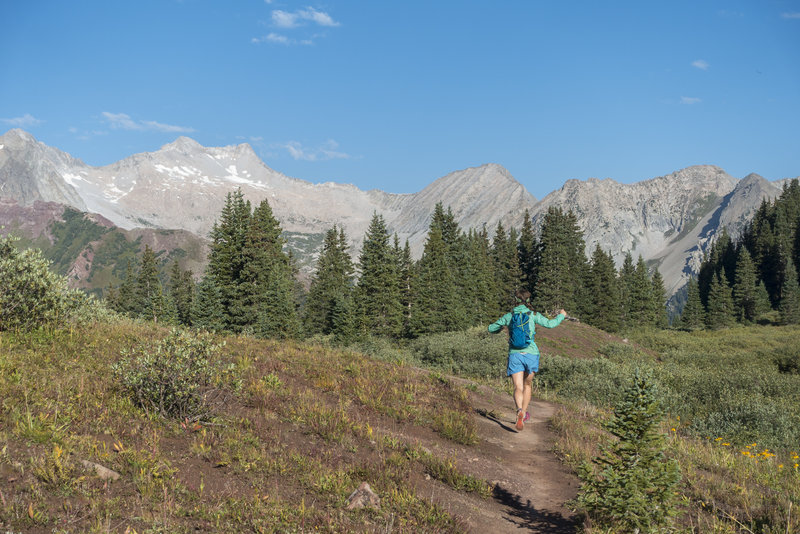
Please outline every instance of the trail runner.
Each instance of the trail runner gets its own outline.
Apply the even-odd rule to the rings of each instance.
[[[539,369],[539,350],[533,339],[535,332],[534,324],[549,328],[553,328],[559,325],[567,315],[566,311],[562,308],[554,319],[549,319],[538,312],[534,313],[530,308],[530,292],[526,290],[517,290],[515,296],[517,303],[512,312],[504,315],[487,327],[490,333],[499,333],[504,327],[517,329],[525,327],[511,324],[515,314],[523,314],[521,318],[523,323],[527,320],[530,333],[530,339],[527,346],[514,346],[512,339],[513,332],[509,331],[509,350],[507,368],[507,376],[511,377],[514,388],[514,399],[517,411],[516,418],[516,430],[521,431],[524,427],[524,423],[530,419],[528,408],[532,392],[532,381],[535,374]]]

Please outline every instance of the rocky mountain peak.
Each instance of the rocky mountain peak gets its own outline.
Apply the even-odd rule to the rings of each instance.
[[[185,154],[204,150],[203,146],[192,138],[184,136],[180,136],[176,140],[161,147],[158,152],[163,152],[176,151]]]
[[[663,176],[624,185],[612,179],[570,180],[538,202],[503,166],[492,162],[443,175],[417,193],[397,194],[380,191],[363,191],[352,185],[329,182],[318,184],[291,178],[269,168],[247,143],[218,147],[205,147],[189,137],[180,137],[155,152],[137,154],[105,167],[92,167],[42,143],[23,130],[11,130],[0,138],[0,195],[27,207],[38,201],[50,201],[102,215],[121,228],[145,227],[184,230],[206,237],[224,203],[226,194],[240,187],[245,198],[255,204],[266,198],[294,246],[303,251],[305,265],[311,269],[321,236],[335,224],[344,228],[351,241],[351,251],[356,254],[373,213],[383,214],[390,231],[409,243],[416,258],[421,255],[434,206],[440,202],[452,211],[461,229],[486,227],[490,234],[500,221],[506,227],[520,228],[527,209],[536,229],[551,205],[574,212],[583,233],[589,255],[598,244],[620,263],[627,251],[659,266],[669,294],[677,290],[694,271],[722,225],[735,235],[764,198],[775,198],[785,180],[770,182],[754,173],[739,181],[715,165],[695,165]]]
[[[0,137],[1,142],[10,146],[17,146],[29,143],[38,143],[36,139],[29,133],[21,129],[11,129],[1,136]]]

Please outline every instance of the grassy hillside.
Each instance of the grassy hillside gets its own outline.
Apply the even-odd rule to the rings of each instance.
[[[207,403],[187,417],[160,416],[156,405],[137,402],[132,368],[114,364],[152,355],[151,366],[173,333],[153,325],[123,322],[23,335],[0,332],[0,529],[16,532],[235,532],[468,532],[454,501],[463,502],[472,510],[492,508],[500,501],[490,482],[472,474],[463,459],[480,455],[474,398],[484,386],[508,391],[503,375],[505,339],[481,329],[422,338],[404,347],[373,339],[352,350],[330,349],[323,338],[314,344],[257,340],[245,337],[214,337],[210,346],[224,343],[201,370],[210,378],[197,391]],[[800,412],[799,328],[753,327],[714,332],[641,331],[624,341],[582,324],[568,323],[536,335],[543,354],[536,395],[559,403],[551,424],[558,437],[555,449],[565,464],[574,468],[594,457],[609,437],[600,427],[633,369],[650,369],[669,413],[661,427],[669,442],[668,454],[679,461],[682,475],[674,532],[698,532],[783,534],[800,530],[800,462],[796,431]],[[380,509],[346,510],[349,495],[364,481],[381,497]],[[121,478],[107,481],[94,464],[113,470]],[[584,532],[612,532],[585,523]],[[471,378],[465,381],[446,378],[451,371]]]
[[[138,532],[246,531],[251,532],[318,531],[331,532],[392,530],[398,532],[462,532],[458,519],[425,496],[449,490],[470,495],[478,507],[492,492],[488,483],[460,472],[445,445],[469,447],[477,438],[466,391],[437,374],[416,371],[399,364],[378,362],[360,354],[300,344],[228,338],[211,363],[218,379],[203,389],[210,402],[210,413],[196,421],[161,417],[137,405],[136,398],[122,387],[123,377],[111,367],[125,354],[144,354],[155,351],[153,343],[171,335],[158,327],[122,323],[94,325],[85,329],[18,336],[2,331],[0,338],[0,528],[16,532],[123,532],[129,527]],[[379,509],[344,510],[347,497],[364,481],[383,497]],[[434,435],[445,447],[427,449],[404,435]],[[99,464],[121,475],[117,481],[104,480],[92,464]]]
[[[535,381],[536,396],[560,403],[561,407],[551,423],[560,437],[557,447],[564,461],[576,469],[599,454],[599,445],[610,440],[601,427],[636,368],[653,373],[667,415],[661,428],[669,441],[668,455],[678,460],[681,466],[680,509],[675,528],[682,532],[759,533],[800,532],[800,327],[756,326],[690,333],[668,330],[641,330],[629,333],[629,339],[619,339],[585,325],[565,323],[553,330],[538,330],[536,339],[542,351],[540,371]],[[489,336],[482,328],[465,333],[443,334],[420,339],[409,346],[413,354],[426,365],[475,377],[497,377],[505,362],[503,336]],[[586,524],[586,532],[609,532]]]

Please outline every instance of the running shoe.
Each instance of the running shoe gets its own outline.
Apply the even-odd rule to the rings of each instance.
[[[523,421],[525,423],[527,423],[530,419],[530,415],[528,411],[526,411],[525,414]]]
[[[519,431],[523,430],[524,426],[524,418],[525,414],[522,410],[518,410],[517,414],[516,425],[516,429]]]

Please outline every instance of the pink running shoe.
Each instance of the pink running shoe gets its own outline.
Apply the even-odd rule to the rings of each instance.
[[[525,412],[521,411],[523,410],[518,410],[517,414],[516,425],[516,429],[519,431],[523,430],[524,426],[524,418]]]
[[[523,423],[527,423],[530,419],[530,415],[528,411],[526,411],[525,414],[523,421]]]

